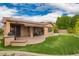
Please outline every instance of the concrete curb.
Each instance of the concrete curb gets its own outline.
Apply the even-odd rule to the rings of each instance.
[[[0,51],[0,56],[50,56],[46,54],[41,54],[29,52],[17,51]]]

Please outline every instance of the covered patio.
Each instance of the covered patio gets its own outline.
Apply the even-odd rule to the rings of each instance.
[[[44,35],[46,35],[50,33],[52,31],[48,31],[51,30],[52,26],[50,23],[38,22],[26,21],[21,19],[11,18],[3,18],[4,28],[4,39],[5,37],[4,42],[5,44],[3,45],[8,46],[8,45],[17,46],[24,46],[28,44],[38,43],[43,41],[44,39]]]
[[[13,47],[15,45],[16,47],[16,43],[24,42],[29,45],[30,44],[36,44],[44,42],[46,37],[51,36],[54,34],[52,33],[47,34],[49,35],[44,35],[32,37],[18,37],[17,40],[12,41]],[[21,45],[20,44],[20,46],[21,46]]]

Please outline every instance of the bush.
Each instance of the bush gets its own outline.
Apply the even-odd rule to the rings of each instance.
[[[54,23],[53,29],[54,33],[58,33],[58,28]]]
[[[74,33],[75,32],[73,28],[69,28],[67,29],[68,33]]]
[[[0,28],[0,35],[3,35],[3,30],[4,29]]]

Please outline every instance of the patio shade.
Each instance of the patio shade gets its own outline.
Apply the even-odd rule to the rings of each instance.
[[[25,23],[24,26],[28,26],[37,27],[44,27],[46,26],[42,24],[38,24],[30,23]]]

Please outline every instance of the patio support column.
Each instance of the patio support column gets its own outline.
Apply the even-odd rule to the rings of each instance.
[[[44,27],[44,35],[47,35],[48,33],[48,28],[46,27]]]
[[[14,37],[12,36],[10,36],[12,37],[8,36],[8,34],[10,31],[10,22],[6,22],[4,25],[4,46],[9,46],[14,39]]]
[[[10,22],[6,22],[4,30],[4,35],[7,36],[10,31]]]
[[[33,35],[33,27],[30,27],[30,36],[32,39]]]

